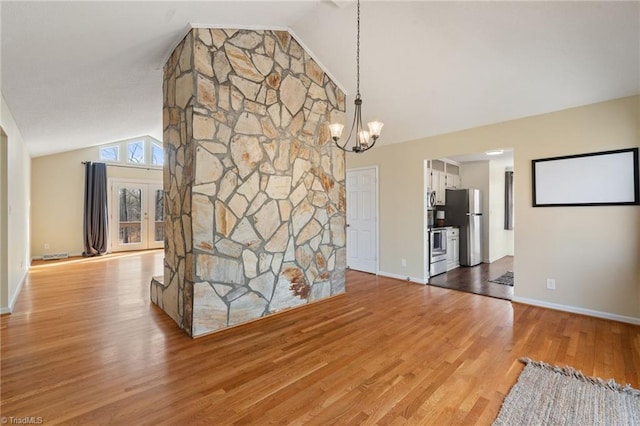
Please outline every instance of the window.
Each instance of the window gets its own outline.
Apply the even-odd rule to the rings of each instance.
[[[96,148],[98,160],[111,163],[119,163],[122,165],[137,166],[141,166],[161,169],[164,164],[164,150],[162,142],[148,135],[124,140],[119,142],[102,145]]]
[[[163,147],[160,145],[152,141],[151,146],[151,164],[154,165],[158,166],[162,166],[164,161],[163,156]]]
[[[140,164],[145,164],[144,157],[144,141],[132,141],[127,144],[127,162],[131,163]]]
[[[100,148],[100,161],[109,161],[116,162],[120,161],[120,151],[118,145],[113,145]]]
[[[512,171],[505,171],[505,217],[504,230],[513,230],[514,220],[514,201],[513,180],[514,176]]]

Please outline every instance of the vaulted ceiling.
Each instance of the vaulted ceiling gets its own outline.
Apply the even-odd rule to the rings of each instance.
[[[386,123],[379,144],[390,144],[631,95],[640,94],[640,2],[522,2],[440,2],[362,1],[361,82],[364,121],[378,119]],[[162,139],[162,64],[190,25],[230,28],[288,28],[349,94],[347,106],[351,112],[355,83],[355,2],[351,1],[308,1],[108,2],[23,2],[1,1],[1,90],[33,157],[149,134]]]

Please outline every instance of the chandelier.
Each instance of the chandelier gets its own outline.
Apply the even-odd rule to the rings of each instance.
[[[343,124],[335,123],[329,125],[331,136],[337,147],[347,152],[362,153],[372,148],[375,144],[380,135],[383,123],[378,121],[368,122],[368,131],[363,129],[361,114],[362,100],[360,92],[360,0],[357,0],[357,54],[356,58],[357,68],[357,87],[355,101],[354,119],[347,138],[341,145],[339,142],[344,126]],[[355,129],[355,141],[350,151],[347,147],[354,132]]]

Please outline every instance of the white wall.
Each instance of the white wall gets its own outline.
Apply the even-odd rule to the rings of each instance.
[[[423,276],[424,245],[423,240],[424,219],[423,208],[423,159],[440,158],[504,147],[514,148],[515,236],[515,252],[514,271],[516,279],[515,295],[518,300],[640,322],[640,206],[624,206],[532,208],[531,198],[531,160],[542,158],[640,146],[640,95],[620,99],[398,144],[385,145],[384,134],[374,149],[361,155],[349,154],[347,158],[348,169],[378,164],[380,173],[380,270],[403,276]],[[555,278],[557,290],[546,290],[546,278]],[[407,259],[407,267],[400,266],[402,258]]]
[[[6,173],[8,182],[6,194],[6,203],[7,207],[6,216],[7,232],[6,236],[9,249],[1,254],[5,259],[7,272],[2,274],[2,298],[0,308],[1,313],[10,312],[14,305],[18,294],[27,272],[30,260],[29,243],[29,213],[30,195],[29,197],[31,159],[24,145],[22,137],[15,121],[3,96],[2,96],[0,120],[0,125],[7,138],[7,168]]]
[[[7,154],[8,139],[2,128],[0,128],[0,309],[8,306],[8,259],[7,255],[8,241],[8,223],[7,219],[8,205],[7,197],[8,179]]]
[[[37,157],[32,160],[32,208],[31,225],[32,229],[31,252],[35,259],[45,254],[62,253],[66,252],[73,256],[79,255],[84,251],[83,234],[84,170],[83,161],[99,161],[99,146],[46,156]],[[149,170],[107,166],[107,179],[118,178],[152,181],[162,184],[162,170]],[[50,248],[43,248],[46,243]]]
[[[508,255],[513,256],[514,252],[513,244],[514,240],[513,238],[514,230],[504,230],[505,212],[505,173],[508,168],[513,168],[513,159],[496,159],[489,162],[490,172],[490,180],[489,184],[490,188],[489,211],[490,215],[489,219],[490,251],[490,263]]]

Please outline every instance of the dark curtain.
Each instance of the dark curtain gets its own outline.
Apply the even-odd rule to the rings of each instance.
[[[513,230],[514,208],[513,185],[513,171],[505,171],[505,217],[504,230]]]
[[[86,162],[85,167],[84,217],[84,249],[83,256],[88,257],[104,254],[107,250],[108,223],[107,208],[107,185],[106,164],[102,163],[96,163]]]

